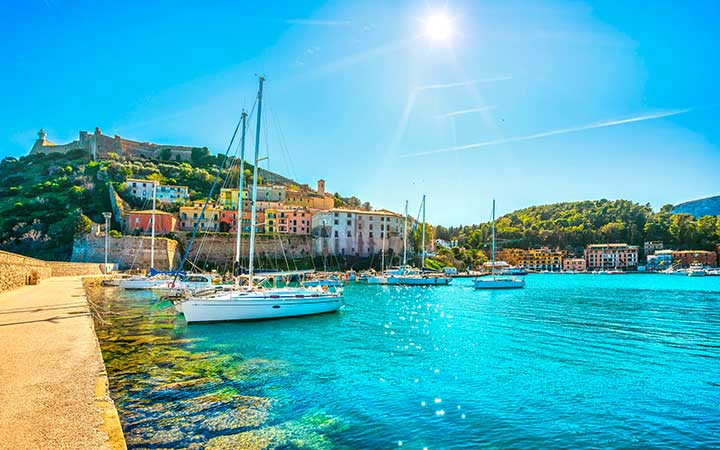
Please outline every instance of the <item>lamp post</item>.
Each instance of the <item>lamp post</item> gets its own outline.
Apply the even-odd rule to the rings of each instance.
[[[112,214],[109,212],[102,212],[105,219],[105,259],[104,257],[105,268],[104,273],[107,274],[108,272],[108,253],[109,243],[110,221]]]

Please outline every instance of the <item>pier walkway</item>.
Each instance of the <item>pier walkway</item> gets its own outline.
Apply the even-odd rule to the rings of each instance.
[[[125,445],[116,410],[109,399],[103,362],[80,276],[44,279],[38,286],[26,286],[0,294],[0,449],[124,449]]]

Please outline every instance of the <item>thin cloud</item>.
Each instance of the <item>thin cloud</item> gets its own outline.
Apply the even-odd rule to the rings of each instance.
[[[347,26],[351,25],[351,22],[347,20],[324,20],[302,19],[286,19],[284,22],[288,24],[300,25],[319,26],[335,27],[340,26]]]
[[[622,119],[603,121],[575,127],[565,128],[527,135],[493,140],[470,144],[437,149],[421,152],[401,155],[400,158],[424,156],[435,154],[468,150],[509,143],[530,141],[547,137],[579,132],[582,131],[613,126],[674,116],[691,112],[695,109],[693,108],[687,108],[643,115]]]
[[[494,106],[484,106],[486,107],[481,107],[462,110],[454,111],[442,114],[437,115],[436,118],[446,118],[463,115],[486,111],[491,110],[495,108]]]
[[[509,76],[500,76],[502,77],[497,77],[481,79],[475,79],[452,83],[439,84],[435,84],[425,85],[417,87],[417,90],[426,90],[445,89],[472,85],[482,83],[494,82],[501,81],[511,80],[513,78]]]

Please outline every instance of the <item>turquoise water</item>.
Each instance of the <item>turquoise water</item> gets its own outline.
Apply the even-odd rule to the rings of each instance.
[[[272,436],[242,448],[348,448],[472,449],[479,448],[699,448],[720,447],[720,277],[695,278],[655,275],[528,275],[526,289],[510,291],[473,291],[470,280],[456,279],[450,287],[412,288],[351,285],[345,289],[345,308],[337,314],[265,322],[186,325],[183,320],[151,308],[148,295],[108,293],[115,307],[143,313],[116,318],[111,329],[101,338],[114,396],[127,434],[140,438],[130,441],[131,447],[163,448],[228,444],[217,436]],[[183,352],[181,358],[212,357],[212,364],[235,368],[235,372],[193,368],[147,377],[148,359],[168,360],[144,340],[119,352],[111,338],[129,327],[123,320],[136,326],[151,322],[160,326],[143,328],[145,335],[167,337],[166,348]],[[198,412],[196,398],[232,386],[231,396],[253,396],[262,405],[246,411],[263,411],[258,420],[219,427],[207,426],[238,408],[237,403],[219,402]],[[165,430],[170,438],[148,443],[149,428]],[[183,381],[206,377],[204,382],[173,387],[174,373],[182,373]],[[263,435],[262,429],[282,430],[290,432]],[[174,421],[160,413],[169,409],[175,412]],[[120,367],[112,368],[119,354],[125,355]],[[136,365],[127,356],[139,351]]]

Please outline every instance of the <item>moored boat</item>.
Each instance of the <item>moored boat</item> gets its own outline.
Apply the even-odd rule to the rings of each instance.
[[[239,286],[239,276],[233,288],[216,292],[211,291],[193,294],[182,300],[176,300],[176,308],[184,313],[187,322],[206,322],[269,319],[327,313],[338,311],[343,305],[342,289],[332,292],[327,287],[265,288],[254,284],[255,239],[256,229],[257,187],[260,139],[260,129],[262,113],[262,98],[264,78],[260,76],[257,100],[257,119],[253,171],[253,182],[251,202],[251,213],[247,286]],[[242,114],[241,161],[244,161],[244,149],[246,126],[246,113]],[[242,211],[242,202],[238,202],[238,210]],[[238,239],[240,235],[240,227],[237,227]]]
[[[523,288],[525,287],[525,283],[524,279],[517,277],[512,277],[496,276],[495,271],[496,264],[495,257],[495,201],[493,198],[492,215],[492,259],[491,272],[490,276],[484,276],[473,279],[473,285],[475,289],[512,289]]]

